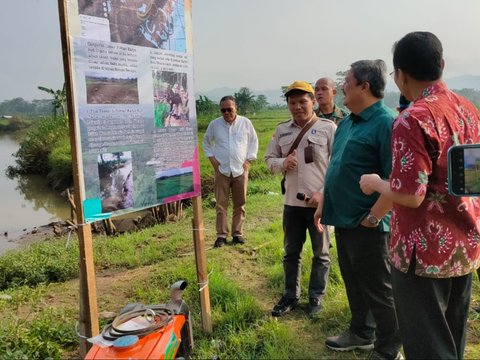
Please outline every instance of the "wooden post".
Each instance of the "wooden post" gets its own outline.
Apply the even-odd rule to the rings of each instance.
[[[199,286],[201,311],[202,323],[204,331],[208,333],[212,333],[212,327],[211,312],[209,291],[208,276],[204,235],[204,226],[201,196],[192,197],[193,217],[192,223],[193,225],[193,232],[195,256],[198,282]]]
[[[91,346],[85,339],[98,335],[99,329],[95,277],[93,254],[92,236],[90,224],[85,224],[82,199],[84,198],[83,180],[81,177],[81,152],[76,140],[76,135],[79,131],[74,106],[74,91],[71,79],[72,67],[70,56],[70,43],[68,35],[67,0],[58,0],[60,24],[65,80],[67,95],[68,114],[70,130],[70,142],[71,146],[75,204],[78,228],[77,232],[79,241],[79,266],[80,270],[79,279],[80,296],[79,301],[79,323],[78,332],[83,336],[80,340],[80,354],[83,359]]]

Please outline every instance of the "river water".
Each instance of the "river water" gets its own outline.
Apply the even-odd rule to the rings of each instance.
[[[56,221],[68,219],[70,215],[70,207],[66,199],[50,189],[44,177],[40,176],[27,176],[19,178],[10,179],[6,176],[5,171],[8,166],[15,164],[15,158],[11,155],[18,150],[19,146],[18,133],[10,134],[0,133],[0,191],[1,195],[0,200],[0,249],[4,249],[11,248],[10,240],[17,238],[36,227]]]

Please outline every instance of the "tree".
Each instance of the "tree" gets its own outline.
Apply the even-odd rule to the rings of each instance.
[[[343,102],[344,96],[343,91],[343,87],[345,80],[346,75],[348,71],[349,70],[344,70],[346,71],[337,71],[336,74],[336,81],[335,79],[336,88],[337,92],[334,100],[336,104],[342,104]]]
[[[24,115],[33,112],[33,108],[32,104],[20,97],[18,97],[13,99],[4,101],[0,104],[0,116],[5,115]]]
[[[241,87],[239,91],[233,95],[235,99],[237,105],[238,111],[241,115],[244,115],[253,108],[254,100],[255,102],[255,97],[249,88],[245,87]]]
[[[343,85],[345,81],[345,78],[347,74],[348,70],[344,70],[346,71],[337,71],[336,73],[336,77],[337,75],[335,82],[337,89],[337,91],[342,89]]]
[[[267,99],[265,95],[264,95],[261,94],[257,96],[257,98],[254,103],[254,111],[258,111],[263,109],[267,107],[269,105]]]
[[[284,95],[287,90],[288,86],[281,86],[281,91],[283,95],[281,95],[281,97],[283,100],[287,100],[286,99]]]
[[[198,114],[204,114],[208,115],[216,113],[218,110],[218,105],[216,104],[210,99],[206,96],[200,95],[199,99],[196,100],[196,107]]]
[[[54,90],[50,88],[47,88],[42,86],[38,86],[38,90],[44,91],[52,95],[53,95],[54,99],[52,103],[53,103],[54,107],[54,111],[53,113],[56,118],[57,114],[61,115],[65,115],[67,114],[66,107],[66,102],[67,98],[66,93],[66,86],[64,82],[63,88],[58,90]]]

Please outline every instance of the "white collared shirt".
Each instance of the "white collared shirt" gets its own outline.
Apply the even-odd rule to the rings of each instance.
[[[207,157],[214,156],[220,165],[219,170],[223,175],[236,177],[242,175],[244,171],[243,166],[245,160],[253,161],[257,158],[258,144],[258,139],[254,128],[250,120],[237,114],[236,118],[232,124],[227,123],[223,117],[216,118],[209,124],[203,139],[203,148]]]

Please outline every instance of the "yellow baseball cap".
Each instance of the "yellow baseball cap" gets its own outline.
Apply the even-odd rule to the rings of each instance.
[[[309,93],[314,94],[314,90],[311,84],[307,82],[303,81],[294,81],[293,83],[289,85],[285,92],[285,96],[286,95],[291,91],[294,90],[300,90]]]

